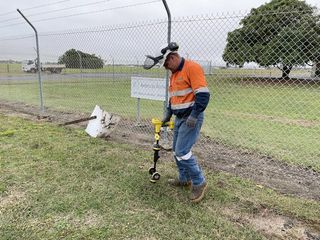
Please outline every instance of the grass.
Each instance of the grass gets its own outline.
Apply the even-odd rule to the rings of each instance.
[[[228,79],[221,75],[214,75],[207,78],[212,94],[211,101],[206,111],[206,118],[202,133],[228,145],[268,155],[287,162],[313,168],[320,171],[320,143],[319,139],[320,123],[320,113],[319,85],[305,85],[263,84],[248,80],[244,82],[243,79]],[[137,114],[137,100],[130,97],[130,80],[124,78],[115,80],[105,78],[99,78],[48,80],[44,80],[43,87],[44,105],[55,109],[90,113],[96,103],[107,111],[117,113],[124,117],[134,120]],[[38,85],[34,76],[30,76],[30,80],[22,81],[11,81],[1,85],[0,92],[1,99],[12,101],[19,101],[39,106]],[[141,99],[140,114],[143,119],[150,119],[154,117],[162,118],[163,105],[162,101],[153,101]]]
[[[21,66],[21,64],[14,64],[0,63],[0,74],[17,74],[22,73]]]
[[[90,138],[80,129],[61,128],[47,123],[36,123],[18,118],[0,115],[0,154],[0,239],[173,239],[264,239],[263,235],[255,230],[251,225],[234,220],[238,216],[247,215],[253,218],[265,209],[281,215],[307,222],[312,226],[319,226],[320,204],[315,201],[285,196],[263,187],[258,187],[255,183],[225,174],[205,169],[210,189],[204,201],[197,205],[191,204],[187,199],[189,191],[173,189],[166,184],[166,179],[176,173],[173,162],[160,161],[158,168],[163,176],[156,185],[149,182],[148,169],[151,164],[152,152],[132,146],[103,140]]]
[[[139,74],[141,71],[141,67],[143,66],[134,67],[136,66],[115,65],[107,65],[102,68],[96,69],[76,69],[66,68],[62,70],[62,74],[87,73],[113,73],[120,74],[118,73],[133,74]],[[15,63],[14,64],[0,63],[0,75],[4,75],[8,74],[13,75],[25,74],[25,72],[23,72],[21,68],[21,64]],[[149,71],[149,73],[151,73],[157,77],[158,76],[162,77],[165,73],[165,70],[161,68],[154,68]]]
[[[204,130],[209,136],[213,136],[228,144],[258,151],[295,164],[300,164],[304,166],[313,166],[315,169],[320,170],[320,142],[318,138],[320,130],[320,118],[318,112],[320,108],[320,99],[317,97],[319,93],[319,86],[272,85],[249,83],[240,83],[236,81],[220,82],[213,82],[215,87],[212,92],[218,92],[214,103],[207,110],[207,122],[209,121]]]
[[[227,75],[238,76],[247,76],[276,77],[281,77],[281,72],[278,68],[262,69],[245,69],[235,68],[217,69],[215,68],[211,70],[213,74],[222,75],[229,76]],[[141,66],[136,66],[114,65],[107,65],[102,68],[98,69],[73,69],[67,68],[63,70],[63,73],[79,73],[83,72],[88,73],[120,73],[130,73],[132,74],[141,72]],[[21,69],[21,64],[14,64],[0,63],[0,74],[16,74],[23,73]],[[293,69],[290,74],[294,76],[311,77],[311,69]],[[164,69],[160,68],[153,68],[147,72],[157,75],[157,76],[162,77],[165,73]]]

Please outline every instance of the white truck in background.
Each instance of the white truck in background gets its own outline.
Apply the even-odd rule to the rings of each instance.
[[[47,71],[53,73],[61,73],[63,69],[67,68],[65,64],[41,64],[41,71]],[[24,60],[26,61],[22,61],[22,71],[26,72],[35,73],[39,70],[38,69],[36,61],[30,60]]]

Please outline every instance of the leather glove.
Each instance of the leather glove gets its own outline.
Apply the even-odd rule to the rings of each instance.
[[[197,120],[198,119],[194,117],[193,118],[190,114],[186,121],[186,125],[191,128],[194,128],[196,124]]]

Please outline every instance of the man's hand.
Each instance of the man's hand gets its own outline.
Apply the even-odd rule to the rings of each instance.
[[[166,123],[170,121],[171,117],[170,115],[166,115],[162,120],[162,126],[165,126]]]
[[[186,121],[186,125],[191,128],[194,128],[196,124],[197,120],[197,118],[195,118],[190,115],[187,119]]]

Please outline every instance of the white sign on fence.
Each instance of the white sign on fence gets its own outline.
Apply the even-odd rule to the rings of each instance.
[[[166,89],[166,79],[164,78],[156,78],[136,77],[131,77],[131,97],[145,99],[158,100],[165,101]]]

